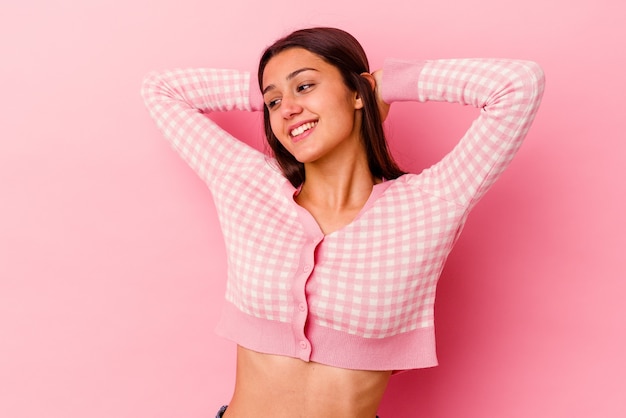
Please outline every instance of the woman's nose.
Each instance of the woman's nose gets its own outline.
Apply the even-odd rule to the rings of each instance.
[[[299,104],[297,99],[292,95],[285,95],[281,100],[281,111],[284,119],[289,119],[298,114],[302,111],[302,106]]]

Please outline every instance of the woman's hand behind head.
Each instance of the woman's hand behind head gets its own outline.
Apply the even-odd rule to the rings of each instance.
[[[384,70],[380,69],[373,72],[372,75],[375,84],[374,87],[376,99],[379,110],[381,116],[381,120],[384,121],[389,113],[390,108],[390,104],[386,103],[383,99],[382,94],[382,85],[383,71]]]

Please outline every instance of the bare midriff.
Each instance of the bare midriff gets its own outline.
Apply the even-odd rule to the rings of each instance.
[[[224,417],[231,418],[269,417],[276,418],[316,418],[323,417],[344,418],[374,418],[391,375],[391,371],[369,371],[344,369],[284,356],[259,353],[239,346],[237,354],[237,369],[234,393]]]

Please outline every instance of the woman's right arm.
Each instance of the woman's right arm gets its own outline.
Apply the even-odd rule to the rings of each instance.
[[[536,62],[504,59],[451,59],[447,60],[415,61],[386,60],[384,74],[374,73],[379,86],[378,91],[379,102],[411,101],[422,102],[435,101],[456,103],[473,106],[479,110],[477,117],[454,148],[440,161],[414,178],[420,188],[438,196],[468,206],[473,206],[495,181],[511,161],[531,126],[541,101],[545,82],[543,71]]]
[[[252,83],[250,73],[234,70],[202,69],[179,69],[157,73],[153,72],[147,75],[143,82],[141,93],[151,116],[165,137],[178,153],[209,186],[213,182],[230,173],[237,173],[265,160],[264,155],[236,139],[207,117],[207,113],[218,111],[240,110],[251,111],[262,110],[263,106],[262,95]]]

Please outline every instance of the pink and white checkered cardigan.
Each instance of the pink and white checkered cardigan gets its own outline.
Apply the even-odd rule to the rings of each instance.
[[[537,64],[523,61],[462,59],[412,62],[389,60],[384,65],[383,93],[385,101],[445,101],[473,105],[481,112],[455,148],[435,165],[417,174],[409,174],[375,185],[369,199],[352,224],[324,236],[311,214],[293,201],[295,189],[279,171],[273,159],[237,140],[214,123],[204,113],[233,110],[262,110],[262,98],[249,73],[231,70],[197,69],[152,73],[144,81],[142,93],[152,117],[172,146],[207,184],[216,202],[228,256],[228,276],[225,305],[217,333],[255,351],[283,355],[349,369],[402,370],[436,365],[433,311],[437,280],[471,208],[507,166],[524,138],[538,109],[544,86],[543,72]]]

